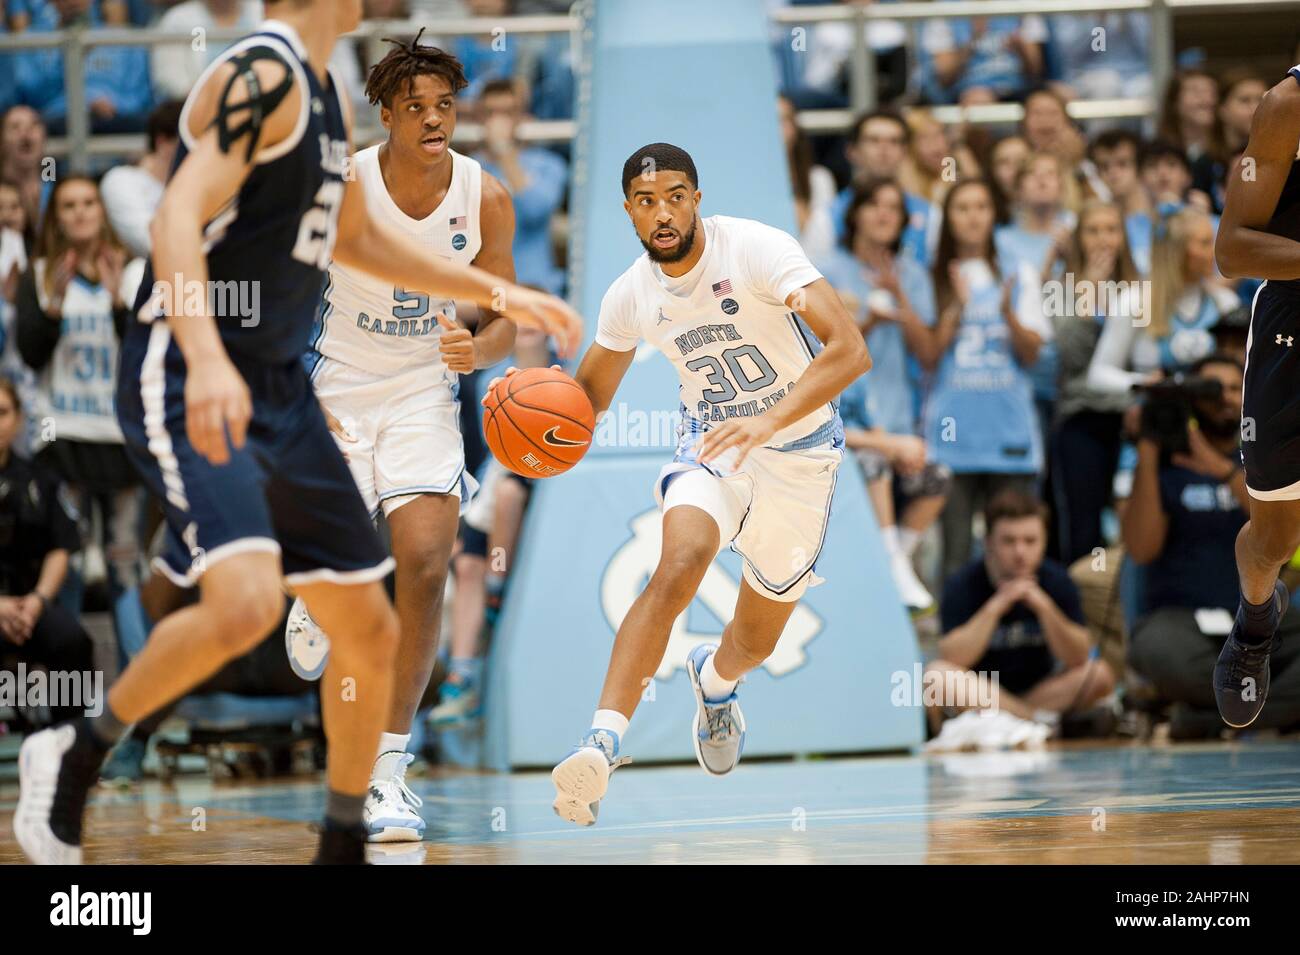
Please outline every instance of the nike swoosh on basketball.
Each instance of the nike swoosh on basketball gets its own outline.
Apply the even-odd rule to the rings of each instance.
[[[557,436],[558,426],[553,426],[544,433],[543,438],[544,442],[550,445],[558,447],[579,447],[588,444],[588,441],[574,441]]]

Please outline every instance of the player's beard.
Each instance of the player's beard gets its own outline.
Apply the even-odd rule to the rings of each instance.
[[[679,261],[688,256],[692,250],[696,232],[695,220],[693,218],[689,231],[682,235],[678,245],[675,249],[667,251],[661,250],[654,246],[652,240],[640,239],[643,246],[652,260],[658,263],[671,263]]]

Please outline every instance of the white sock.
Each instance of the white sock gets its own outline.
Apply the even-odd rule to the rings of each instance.
[[[405,752],[410,740],[410,734],[403,735],[384,732],[381,736],[378,753],[381,756],[386,753],[391,752]]]
[[[903,551],[909,558],[913,557],[920,543],[922,536],[921,532],[905,527],[900,527],[898,533],[898,541]]]
[[[712,653],[708,657],[700,672],[700,683],[706,700],[713,702],[723,700],[732,694],[738,684],[739,680],[726,680],[719,675],[714,664],[716,653]]]
[[[592,731],[602,729],[610,731],[617,735],[621,746],[629,726],[629,718],[617,711],[606,709],[598,709],[593,716],[591,727]]]
[[[900,552],[900,539],[897,525],[886,526],[881,528],[881,534],[883,542],[888,553],[892,556]]]

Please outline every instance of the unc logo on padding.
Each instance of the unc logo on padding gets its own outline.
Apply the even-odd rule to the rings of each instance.
[[[458,251],[463,250],[466,246],[468,241],[466,235],[462,233],[457,233],[452,238],[452,245],[454,249]]]
[[[729,315],[733,315],[737,313],[739,309],[739,305],[733,298],[726,298],[721,301],[721,307],[724,312]]]
[[[616,630],[657,565],[661,550],[662,514],[656,507],[634,517],[630,522],[632,537],[615,552],[607,564],[602,577],[600,594],[602,611],[611,628]],[[773,677],[781,677],[807,664],[806,646],[824,628],[824,621],[804,603],[798,603],[795,608],[773,652],[762,665]],[[655,679],[669,679],[675,670],[684,668],[687,656],[697,645],[717,641],[721,631],[697,632],[689,630],[687,625],[688,609],[673,622],[666,652],[655,673]],[[740,584],[715,561],[708,569],[697,592],[697,598],[717,619],[725,621],[733,616]]]

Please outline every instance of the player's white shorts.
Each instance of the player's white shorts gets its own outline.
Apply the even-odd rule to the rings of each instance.
[[[839,441],[834,438],[803,450],[752,449],[737,470],[718,461],[703,466],[695,459],[700,432],[687,429],[672,463],[663,468],[655,485],[655,496],[664,512],[677,505],[693,505],[712,515],[720,528],[720,548],[729,545],[742,558],[744,579],[761,595],[777,601],[796,602],[808,588],[824,582],[814,574],[814,566],[824,542],[838,467],[843,457]],[[722,460],[735,460],[729,453]]]
[[[355,441],[335,440],[348,458],[349,467],[372,517],[382,508],[386,516],[421,494],[440,493],[458,495],[463,513],[479,484],[466,470],[457,396],[439,378],[431,382],[428,369],[416,367],[393,376],[378,376],[323,357],[312,379],[317,396]]]

